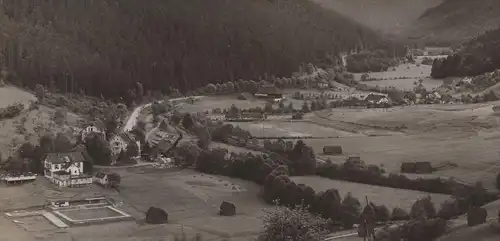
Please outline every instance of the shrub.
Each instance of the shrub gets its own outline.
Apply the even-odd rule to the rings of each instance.
[[[427,197],[419,199],[413,204],[411,208],[410,215],[413,218],[423,218],[421,217],[428,218],[432,218],[436,216],[436,210],[433,202],[432,201],[430,196],[427,196]]]
[[[264,218],[264,230],[261,235],[259,240],[264,241],[285,241],[294,240],[298,241],[317,240],[325,230],[327,224],[326,220],[318,217],[313,218],[303,206],[297,206],[292,208],[279,207],[273,212],[266,214]]]
[[[412,241],[435,240],[436,239],[445,233],[447,228],[447,224],[446,220],[437,218],[435,219],[416,219],[409,222],[403,225],[402,230],[402,235],[405,241]]]
[[[406,220],[410,219],[409,213],[404,210],[404,209],[396,207],[397,208],[394,208],[391,214],[391,221],[395,221]]]

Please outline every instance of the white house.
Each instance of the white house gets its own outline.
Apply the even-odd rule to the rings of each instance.
[[[44,173],[45,177],[55,184],[60,187],[74,187],[87,185],[92,184],[92,177],[83,173],[84,165],[85,160],[81,152],[72,152],[70,153],[53,153],[47,155],[44,161]]]
[[[104,136],[104,131],[103,131],[95,125],[93,124],[91,124],[82,129],[81,134],[82,141],[84,141],[87,136],[92,133],[96,133],[103,134]]]
[[[387,104],[391,101],[385,95],[381,94],[370,93],[364,100],[371,104]]]

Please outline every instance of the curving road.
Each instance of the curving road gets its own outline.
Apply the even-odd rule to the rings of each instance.
[[[147,108],[153,104],[151,103],[147,103],[136,107],[128,118],[126,124],[122,127],[122,132],[129,132],[134,128],[137,123],[138,118],[141,112],[146,108]],[[202,96],[191,96],[189,97],[184,97],[169,99],[172,101],[181,101],[186,100],[191,98],[195,99],[199,99],[204,97]],[[159,103],[163,103],[163,100],[160,100]]]

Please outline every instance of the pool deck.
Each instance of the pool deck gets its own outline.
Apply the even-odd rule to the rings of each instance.
[[[18,218],[36,216],[43,216],[55,226],[59,228],[68,228],[69,226],[60,219],[53,214],[47,211],[43,210],[38,210],[40,211],[23,211],[15,212],[5,213],[6,216],[10,218]]]

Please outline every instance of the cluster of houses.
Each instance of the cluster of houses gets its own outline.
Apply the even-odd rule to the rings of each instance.
[[[90,165],[87,155],[81,150],[74,150],[76,151],[64,153],[51,153],[46,156],[43,162],[44,171],[43,176],[58,187],[77,187],[89,185],[93,183],[97,183],[105,186],[109,184],[109,174],[103,173],[97,173],[95,176],[88,174],[87,170]],[[145,140],[150,147],[157,148],[169,148],[176,137],[174,129],[164,121],[160,125],[149,133]],[[141,143],[128,133],[122,133],[112,136],[109,140],[110,148],[113,156],[117,156],[122,152],[126,151],[130,143],[136,143],[138,148],[138,153],[141,153]],[[32,173],[11,173],[2,176],[2,180],[9,184],[23,183],[29,181],[35,180],[37,175]],[[105,135],[104,130],[93,124],[91,124],[82,129],[81,134],[82,141],[85,141],[86,137],[95,133]]]

